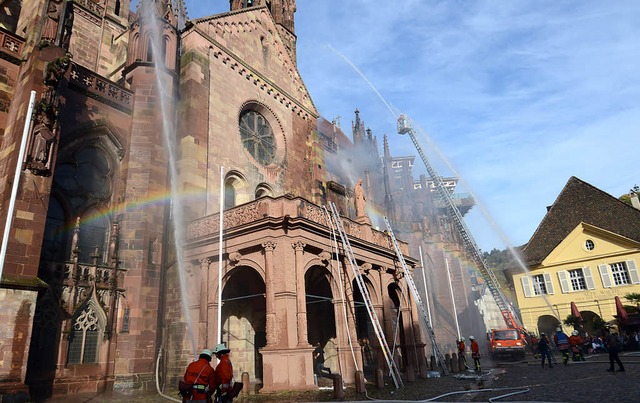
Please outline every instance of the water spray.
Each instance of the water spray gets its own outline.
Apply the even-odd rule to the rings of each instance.
[[[175,143],[173,137],[176,133],[174,112],[171,111],[172,95],[167,93],[165,82],[161,79],[160,74],[155,74],[156,79],[162,122],[162,133],[168,155],[169,165],[169,179],[171,194],[170,210],[173,221],[174,237],[174,246],[176,254],[176,263],[179,279],[182,307],[186,322],[186,328],[191,344],[193,355],[197,360],[197,346],[192,326],[191,316],[188,306],[186,280],[184,264],[183,234],[184,222],[182,201],[179,196],[178,179],[176,161]],[[162,37],[159,26],[161,22],[156,14],[154,6],[149,4],[143,5],[142,10],[142,17],[149,24],[151,31],[149,36],[154,65],[157,71],[165,69],[161,43]]]

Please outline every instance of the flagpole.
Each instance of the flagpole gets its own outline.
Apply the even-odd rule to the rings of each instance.
[[[219,237],[218,270],[218,299],[217,303],[218,307],[217,327],[218,337],[218,344],[222,343],[222,274],[223,240],[223,230],[224,218],[223,220],[225,191],[224,184],[224,167],[220,166],[220,193],[219,224]]]

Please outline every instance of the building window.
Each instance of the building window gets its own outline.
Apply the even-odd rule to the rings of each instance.
[[[610,265],[611,269],[611,273],[613,278],[613,281],[616,286],[629,284],[631,283],[628,271],[625,262],[617,262],[619,263],[614,263]]]
[[[255,198],[256,200],[263,197],[269,196],[273,196],[273,192],[272,189],[265,184],[260,184],[256,189],[255,194]]]
[[[572,291],[586,290],[587,287],[584,274],[582,269],[577,269],[573,270],[568,271],[571,284]]]
[[[576,292],[576,291],[591,290],[595,289],[595,285],[590,267],[585,267],[583,268],[574,269],[566,271],[562,270],[557,273],[560,284],[563,293]]]
[[[527,276],[522,276],[521,279],[523,291],[525,297],[533,297],[543,295],[554,295],[554,288],[550,273],[544,273],[539,275]]]
[[[224,197],[224,207],[225,209],[229,209],[235,207],[236,203],[236,192],[232,180],[228,180],[225,184]]]
[[[611,265],[603,264],[598,266],[598,267],[604,288],[610,288],[616,286],[622,286],[634,284],[640,284],[640,277],[634,260],[628,260],[626,261],[618,262],[610,264]]]
[[[589,251],[591,251],[595,248],[595,244],[594,243],[591,239],[587,239],[585,242],[585,249]]]
[[[68,358],[68,364],[77,364],[96,363],[97,359],[99,326],[96,314],[91,305],[87,305],[87,307],[80,313],[76,319],[70,336]]]
[[[536,275],[532,277],[533,289],[534,295],[543,295],[548,293],[547,290],[544,277],[543,275]]]
[[[265,117],[256,111],[248,110],[241,115],[239,124],[242,143],[245,148],[258,163],[264,166],[270,165],[275,162],[276,154],[276,147],[275,138],[270,125]]]

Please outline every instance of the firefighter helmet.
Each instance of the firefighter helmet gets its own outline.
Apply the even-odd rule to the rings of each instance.
[[[220,343],[214,347],[213,352],[215,354],[224,354],[230,352],[230,349],[226,347],[227,346],[223,343]]]

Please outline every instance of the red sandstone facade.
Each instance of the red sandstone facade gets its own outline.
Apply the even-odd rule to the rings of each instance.
[[[311,344],[322,343],[328,366],[353,383],[355,371],[385,367],[379,353],[373,363],[363,358],[360,342],[365,338],[377,345],[361,306],[362,296],[354,283],[354,276],[332,235],[323,206],[332,201],[338,206],[388,341],[397,332],[401,369],[426,374],[426,342],[415,305],[407,290],[387,235],[361,220],[355,222],[351,176],[362,177],[369,204],[386,211],[397,230],[410,266],[418,266],[418,245],[429,254],[433,272],[443,269],[443,244],[456,251],[457,240],[429,194],[392,186],[391,159],[387,141],[381,167],[377,141],[356,112],[352,143],[337,125],[321,118],[296,68],[295,0],[230,1],[230,12],[184,23],[177,2],[143,0],[134,13],[128,0],[11,0],[6,3],[10,13],[0,15],[0,224],[5,225],[10,198],[17,197],[0,291],[4,327],[0,332],[0,393],[31,393],[32,397],[117,388],[154,388],[158,349],[166,351],[159,373],[173,385],[197,350],[224,341],[230,346],[237,380],[245,371],[262,392],[314,388]],[[441,278],[432,273],[428,281],[435,294],[436,335],[451,343],[452,314]],[[26,155],[20,166],[19,191],[13,196],[11,189],[31,91],[38,93],[35,111],[29,124]],[[452,270],[459,295],[458,310],[469,311],[467,268],[454,260]],[[224,170],[223,254],[218,252],[221,166]],[[336,162],[346,152],[364,156],[346,172]],[[216,322],[221,309],[221,335]]]

